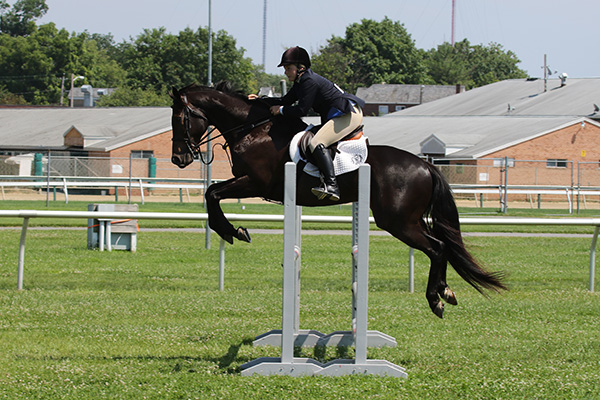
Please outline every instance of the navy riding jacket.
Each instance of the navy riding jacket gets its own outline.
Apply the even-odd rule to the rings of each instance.
[[[292,87],[284,97],[275,100],[272,104],[276,105],[278,104],[283,105],[283,116],[300,117],[306,116],[310,108],[321,116],[321,123],[324,123],[333,116],[338,116],[352,112],[352,102],[363,108],[365,104],[363,100],[352,94],[346,93],[337,86],[327,79],[315,73],[311,69],[307,69],[296,81]]]

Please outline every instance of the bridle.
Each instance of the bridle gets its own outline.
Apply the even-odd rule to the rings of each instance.
[[[218,135],[209,137],[210,133],[215,129],[207,129],[201,136],[198,143],[194,143],[191,134],[191,117],[196,117],[205,120],[208,124],[209,121],[205,114],[198,108],[187,102],[183,102],[183,114],[175,115],[175,117],[181,118],[185,133],[183,141],[186,145],[189,152],[194,157],[198,156],[204,164],[210,164],[214,159],[214,152],[211,160],[206,161],[202,158],[202,154],[200,150],[201,146],[210,142],[215,139],[234,132],[239,132],[250,131],[255,128],[271,121],[275,116],[271,116],[251,123],[240,125],[220,133]],[[223,146],[225,149],[229,147],[227,141]],[[173,137],[171,141],[176,141]]]
[[[195,144],[192,139],[191,132],[191,120],[190,116],[191,114],[199,118],[204,119],[208,124],[208,119],[203,113],[195,112],[185,105],[183,111],[183,115],[179,115],[178,117],[182,118],[182,122],[184,127],[185,135],[183,140],[187,147],[189,152],[194,156],[200,154],[200,147],[204,144],[208,142],[214,138],[208,139],[208,136],[212,130],[209,131],[208,129],[202,134],[200,138],[199,143]]]

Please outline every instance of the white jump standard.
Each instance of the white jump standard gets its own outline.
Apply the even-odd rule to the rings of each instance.
[[[367,360],[367,346],[396,346],[395,338],[380,332],[367,330],[368,306],[369,212],[370,180],[370,165],[362,165],[359,169],[359,199],[353,206],[353,279],[352,288],[353,296],[352,331],[337,331],[327,335],[315,330],[299,330],[300,261],[301,207],[296,206],[296,165],[288,162],[285,167],[283,287],[282,314],[282,329],[271,331],[257,337],[253,345],[281,345],[281,357],[266,357],[257,359],[242,365],[242,375],[288,375],[292,376],[321,375],[334,376],[352,374],[363,374],[384,375],[407,378],[405,369],[385,360]],[[293,356],[295,346],[346,346],[355,345],[355,359],[338,359],[325,364],[309,358],[298,358]]]

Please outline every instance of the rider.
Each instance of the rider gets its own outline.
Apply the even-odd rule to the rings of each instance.
[[[315,73],[310,69],[311,63],[308,52],[303,48],[297,46],[288,49],[283,53],[279,67],[284,66],[286,77],[294,83],[286,95],[281,98],[273,100],[270,110],[273,115],[281,114],[285,116],[302,117],[306,115],[311,108],[321,116],[322,125],[309,144],[310,150],[323,178],[321,186],[312,189],[312,193],[320,199],[329,199],[333,201],[338,201],[340,197],[340,191],[335,176],[331,154],[327,147],[337,142],[361,125],[363,117],[362,109],[364,101],[353,95],[345,92],[327,79]]]

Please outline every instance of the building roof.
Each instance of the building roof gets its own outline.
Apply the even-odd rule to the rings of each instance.
[[[77,130],[86,141],[93,144],[84,150],[103,151],[109,151],[127,144],[171,130],[171,117],[172,111],[170,107],[137,107],[133,108],[0,108],[0,149],[64,149],[64,135],[73,129]]]
[[[580,117],[576,118],[568,116],[550,117],[538,117],[518,116],[514,117],[496,116],[406,116],[393,118],[365,118],[365,132],[371,144],[385,144],[400,148],[416,154],[421,153],[422,145],[426,140],[434,136],[445,144],[445,155],[454,157],[475,158],[484,157],[488,154],[520,143],[576,123],[580,123],[585,119]],[[589,123],[600,124],[585,120]]]
[[[391,145],[417,154],[421,153],[421,144],[433,135],[445,144],[446,154],[454,157],[477,158],[570,125],[584,121],[598,125],[593,119],[599,114],[594,114],[595,104],[600,104],[600,79],[570,79],[562,88],[559,80],[549,80],[544,92],[544,80],[506,80],[396,112],[376,119],[365,118],[365,131],[371,143]]]
[[[530,116],[588,116],[594,113],[594,104],[600,104],[600,78],[568,79],[566,85],[561,87],[560,80],[548,80],[546,92],[544,92],[544,79],[528,80],[506,80],[477,88],[449,97],[401,111],[402,115],[428,115],[432,116],[453,115],[467,116],[471,115],[480,116],[492,115],[497,116],[513,115]]]
[[[464,87],[449,86],[445,85],[415,85],[393,84],[374,84],[368,87],[361,87],[357,89],[356,95],[368,104],[398,104],[415,105],[433,101],[438,99],[456,94],[459,91],[464,91]]]

